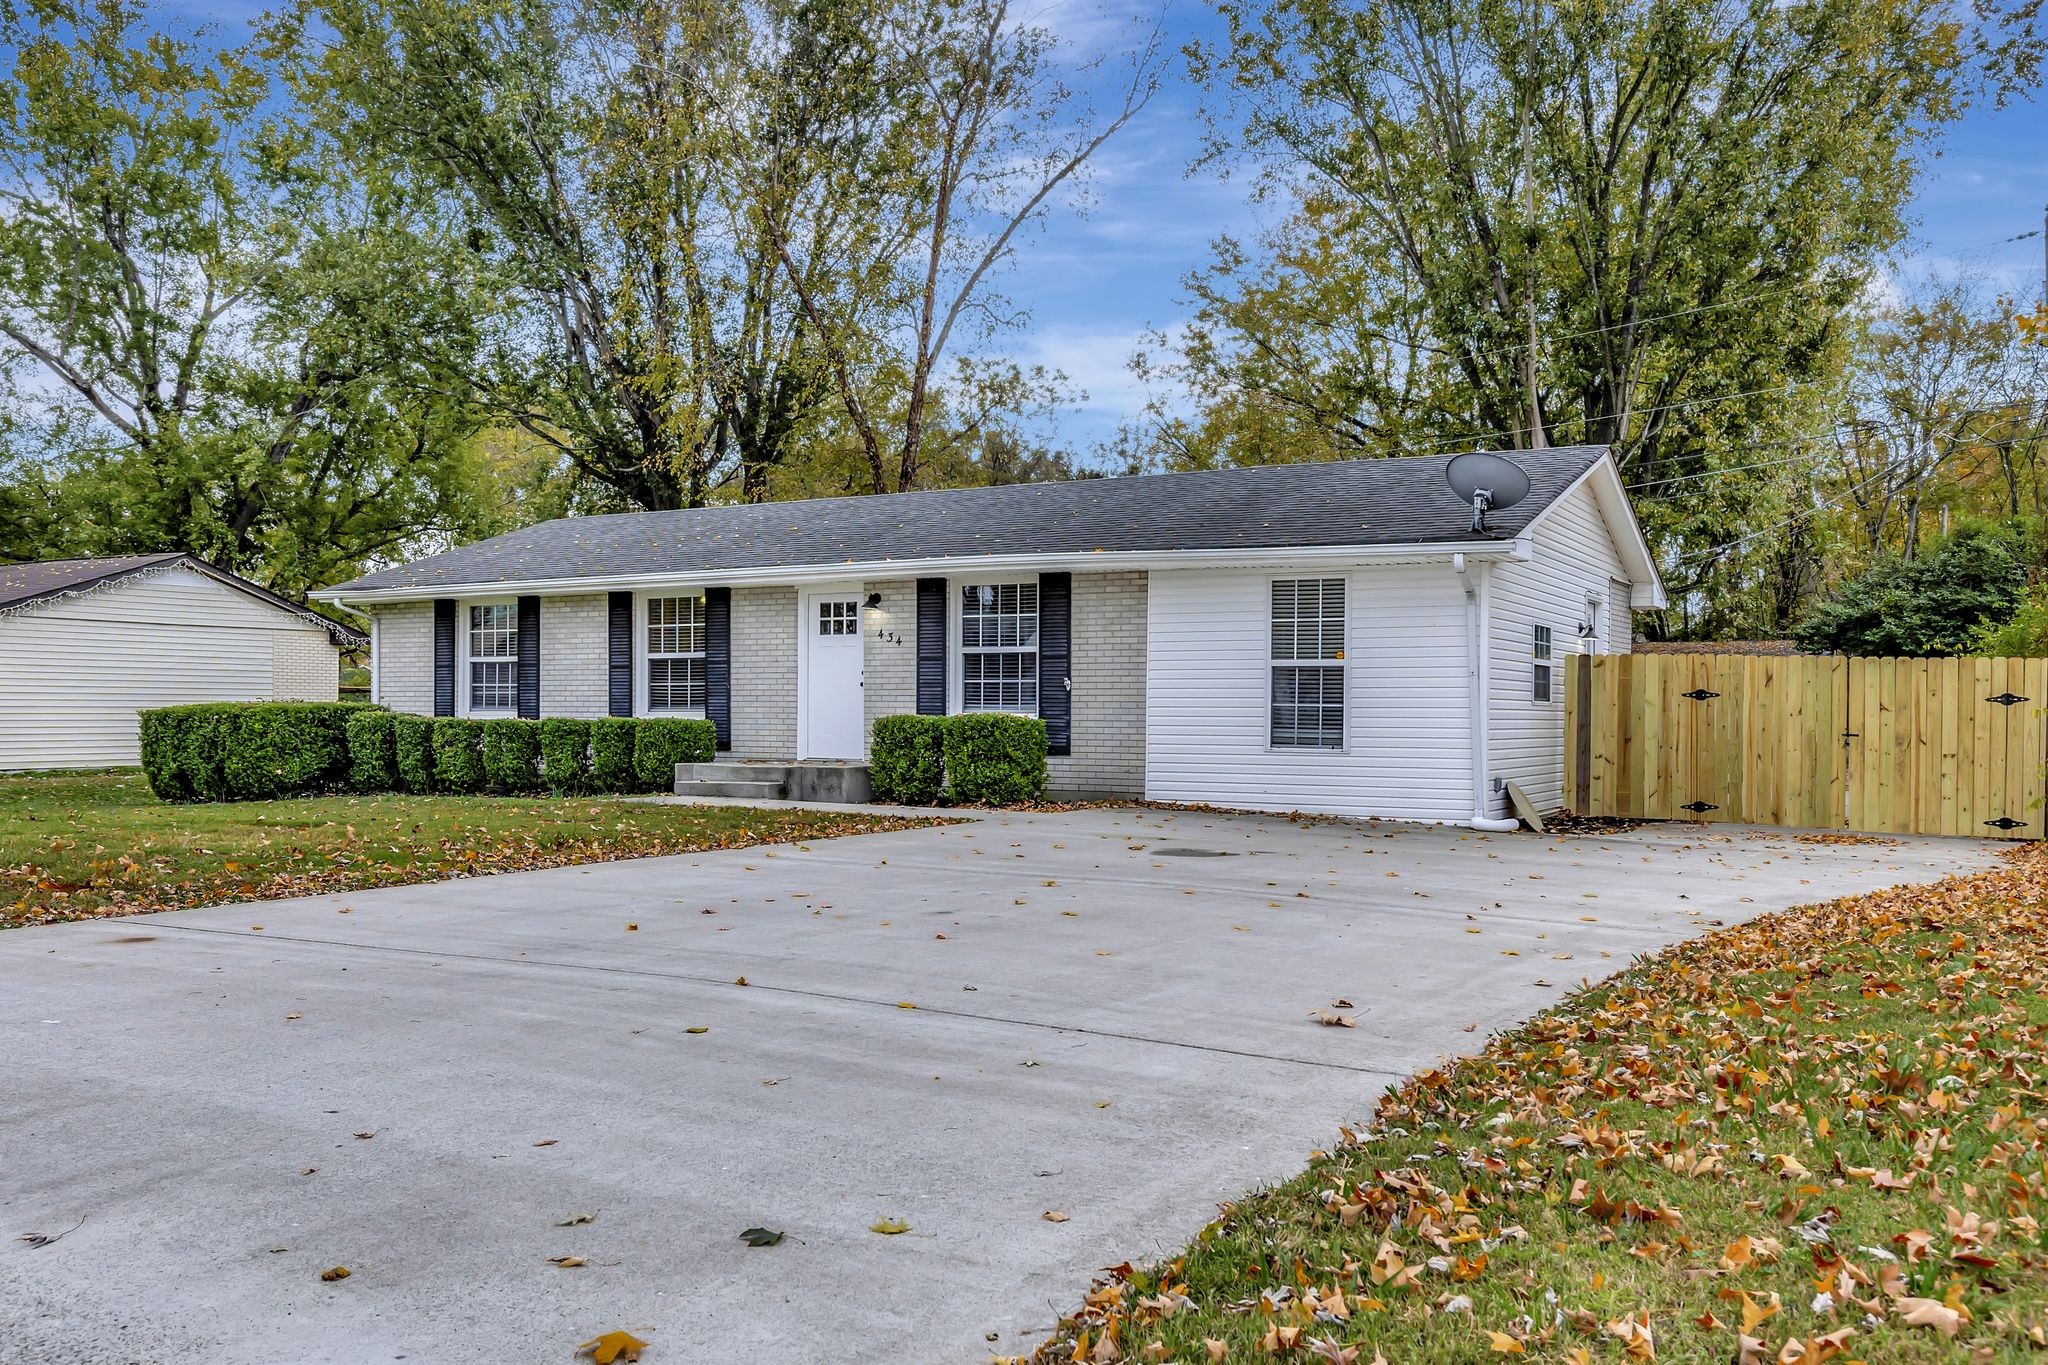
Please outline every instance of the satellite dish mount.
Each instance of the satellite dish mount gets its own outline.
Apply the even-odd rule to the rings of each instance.
[[[1474,534],[1488,534],[1486,518],[1489,511],[1510,509],[1527,497],[1531,488],[1529,476],[1520,466],[1504,456],[1487,452],[1470,452],[1454,457],[1445,468],[1446,481],[1454,494],[1472,507],[1472,530]]]

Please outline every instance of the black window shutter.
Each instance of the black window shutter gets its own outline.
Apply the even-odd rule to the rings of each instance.
[[[1050,755],[1065,756],[1071,753],[1071,575],[1065,572],[1041,574],[1039,580],[1039,715],[1046,727]]]
[[[715,725],[717,751],[728,751],[731,747],[731,589],[726,587],[714,587],[707,590],[705,607],[706,695],[706,716]]]
[[[919,578],[917,582],[916,640],[917,660],[916,687],[917,714],[945,715],[947,695],[947,580],[943,578]]]
[[[522,596],[517,599],[517,666],[516,673],[517,716],[527,719],[538,719],[540,715],[540,604],[538,596]]]
[[[631,716],[633,712],[633,670],[632,665],[633,601],[631,592],[610,592],[608,600],[609,654],[609,713],[614,716]]]
[[[451,716],[455,714],[456,688],[456,626],[457,604],[454,599],[435,599],[433,648],[434,664],[434,715]]]

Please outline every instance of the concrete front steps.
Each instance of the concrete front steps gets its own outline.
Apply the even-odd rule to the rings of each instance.
[[[673,791],[679,796],[764,800],[790,800],[850,804],[865,804],[873,798],[867,763],[810,760],[795,762],[743,760],[677,764]]]

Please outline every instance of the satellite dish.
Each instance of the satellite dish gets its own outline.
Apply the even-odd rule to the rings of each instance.
[[[1473,510],[1472,531],[1477,534],[1486,532],[1485,518],[1489,510],[1506,510],[1524,500],[1531,490],[1530,478],[1522,468],[1504,456],[1485,452],[1469,452],[1453,457],[1445,467],[1445,478],[1454,494],[1462,501],[1469,501]]]

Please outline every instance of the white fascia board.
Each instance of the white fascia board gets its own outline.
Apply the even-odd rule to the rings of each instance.
[[[1485,560],[1520,561],[1532,557],[1527,536],[1510,540],[1396,545],[1268,548],[1257,550],[1149,551],[996,555],[732,569],[470,583],[339,592],[331,589],[310,594],[316,599],[346,606],[511,594],[556,595],[683,586],[821,584],[986,572],[1109,572],[1148,569],[1279,567],[1336,563],[1403,563],[1448,561],[1454,553]]]
[[[1582,487],[1589,487],[1618,552],[1631,572],[1631,607],[1642,611],[1668,607],[1668,597],[1653,552],[1634,513],[1611,452],[1594,463],[1531,521],[1523,534],[1528,537],[1574,493]]]

